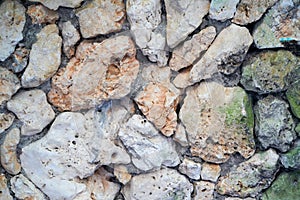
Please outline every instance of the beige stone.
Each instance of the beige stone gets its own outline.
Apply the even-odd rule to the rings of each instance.
[[[213,194],[214,192],[215,185],[213,183],[206,181],[198,181],[200,182],[195,182],[194,185],[195,189],[194,190],[195,197],[194,195],[193,200],[214,200]]]
[[[201,173],[201,178],[204,180],[215,182],[216,182],[218,178],[220,175],[221,169],[220,165],[207,163],[203,163]]]
[[[75,49],[74,45],[80,40],[80,35],[77,30],[72,24],[70,21],[69,21],[62,23],[61,28],[62,28],[63,46],[63,50],[67,57],[70,58],[75,54]]]
[[[35,2],[39,2],[46,6],[47,7],[53,10],[57,10],[59,6],[73,8],[80,6],[80,5],[83,0],[31,0],[29,1]]]
[[[18,90],[20,87],[20,82],[17,76],[10,71],[0,66],[0,105],[5,101],[9,100]]]
[[[182,124],[178,124],[177,127],[176,131],[173,137],[173,140],[179,143],[180,145],[185,147],[188,146],[188,142],[186,132],[184,126]]]
[[[0,133],[1,133],[7,129],[11,126],[15,118],[15,116],[11,113],[0,113]]]
[[[29,6],[26,13],[29,15],[33,24],[51,23],[55,23],[58,19],[59,17],[58,13],[45,7],[42,5],[33,5]]]
[[[9,188],[7,186],[7,180],[4,174],[1,174],[0,177],[0,191],[1,191],[0,195],[0,199],[7,200],[13,200],[13,198],[10,193]]]
[[[118,166],[114,166],[114,174],[119,181],[123,184],[125,185],[131,180],[132,176],[128,171],[126,166],[122,165],[116,165]]]

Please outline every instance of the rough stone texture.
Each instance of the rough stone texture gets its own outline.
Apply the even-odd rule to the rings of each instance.
[[[184,127],[182,124],[178,124],[177,127],[176,131],[173,137],[173,140],[179,143],[180,145],[185,147],[188,146],[188,142],[185,128]]]
[[[253,91],[262,94],[262,93],[279,92],[285,90],[288,85],[287,78],[292,71],[297,67],[299,60],[291,52],[283,50],[277,51],[265,51],[255,54],[248,55],[243,64],[242,69],[242,74],[241,83],[245,88],[247,90]]]
[[[29,6],[26,13],[29,15],[33,24],[51,23],[55,23],[58,19],[59,17],[58,13],[45,7],[42,5],[33,5]]]
[[[181,108],[180,113],[180,118],[183,124],[185,125],[191,147],[191,152],[193,156],[199,156],[206,161],[216,163],[222,163],[228,160],[230,155],[238,151],[243,157],[248,158],[252,156],[255,150],[255,146],[253,134],[254,119],[250,100],[244,90],[239,87],[235,87],[227,88],[215,82],[202,82],[199,86],[195,86],[187,89],[187,95]]]
[[[137,76],[139,69],[139,63],[135,58],[136,51],[134,47],[134,44],[130,38],[126,36],[119,36],[105,40],[101,43],[91,43],[85,42],[81,43],[77,49],[75,57],[71,59],[66,68],[60,69],[58,73],[52,78],[52,88],[48,95],[50,102],[61,110],[78,110],[91,108],[105,100],[122,98],[128,94],[131,89],[131,85]]]
[[[278,170],[277,164],[279,157],[273,149],[269,149],[268,151],[262,152],[256,154],[248,160],[240,164],[235,168],[234,168],[226,175],[220,178],[216,188],[218,193],[222,194],[226,194],[231,196],[246,197],[250,196],[254,197],[260,193],[264,189],[269,187],[274,177]]]
[[[37,34],[37,42],[33,44],[30,54],[30,58],[29,63],[23,74],[21,79],[22,81],[22,86],[27,88],[30,87],[36,87],[43,83],[53,76],[57,70],[60,64],[61,60],[61,50],[62,40],[59,35],[59,31],[56,25],[52,24],[47,26],[42,29],[40,33]]]
[[[114,174],[119,181],[123,184],[125,185],[131,180],[132,176],[128,171],[126,167],[123,165],[118,165],[114,167]]]
[[[287,98],[291,108],[293,114],[300,119],[300,81],[298,80],[296,80],[295,83],[291,84],[288,89],[286,93]]]
[[[0,177],[0,191],[1,191],[0,195],[0,199],[11,200],[13,200],[13,198],[10,194],[9,188],[7,186],[7,180],[4,174],[1,174]]]
[[[280,160],[282,164],[285,168],[296,169],[300,169],[300,141],[297,141],[292,149],[285,153],[280,155]]]
[[[0,66],[0,105],[4,103],[3,102],[8,100],[17,92],[20,87],[20,82],[17,76],[10,71]]]
[[[186,41],[181,45],[180,45],[174,49],[172,53],[172,57],[170,60],[169,65],[171,69],[177,71],[181,69],[189,66],[193,64],[201,55],[202,54],[206,51],[213,41],[216,35],[216,30],[213,26],[209,26],[193,36],[190,40]]]
[[[215,182],[216,182],[219,176],[220,176],[221,168],[219,165],[207,163],[203,163],[202,166],[201,175],[201,179],[204,180]]]
[[[78,17],[80,26],[80,30],[83,37],[86,38],[94,37],[100,34],[106,34],[114,32],[121,30],[124,21],[126,16],[125,10],[125,6],[122,0],[94,0],[85,4],[77,10],[76,15]]]
[[[264,13],[278,1],[279,0],[268,0],[264,1],[258,0],[241,0],[237,7],[236,12],[232,21],[233,22],[237,24],[244,25],[254,22],[260,19]]]
[[[261,21],[261,22],[257,24],[254,30],[253,35],[254,40],[256,47],[261,49],[281,47],[285,46],[278,40],[283,37],[295,38],[299,40],[300,36],[300,23],[299,19],[300,15],[300,4],[299,0],[281,0],[275,4],[267,13]]]
[[[210,18],[220,21],[225,21],[232,18],[234,15],[236,11],[237,4],[238,4],[240,0],[225,0],[227,1],[219,0],[212,0],[210,5],[209,14]]]
[[[24,176],[25,175],[20,174],[11,178],[10,182],[11,184],[11,188],[15,195],[18,199],[31,200],[44,200],[46,199],[41,191],[37,189],[33,183]]]
[[[10,127],[12,124],[15,118],[15,117],[12,113],[8,113],[8,112],[6,113],[0,113],[0,134]]]
[[[225,198],[225,200],[257,200],[254,198],[249,198],[251,197],[247,198],[241,198],[231,197],[227,197],[229,198]]]
[[[36,89],[34,90],[24,91],[19,93],[12,98],[7,104],[7,108],[11,111],[15,113],[20,120],[21,120],[23,124],[21,128],[21,134],[29,136],[29,135],[33,135],[40,132],[55,118],[55,114],[47,100],[45,93],[41,90]]]
[[[184,69],[178,74],[177,75],[173,81],[173,84],[178,88],[185,88],[193,84],[191,83],[190,78],[190,72],[192,68],[193,67],[188,67],[190,68]]]
[[[131,179],[130,184],[127,184],[123,190],[123,193],[125,197],[125,200],[141,200],[139,199],[155,200],[159,199],[170,200],[178,199],[183,200],[191,200],[191,194],[193,190],[193,185],[189,182],[187,178],[180,174],[175,170],[166,168],[168,169],[163,169],[158,171],[146,174],[143,174],[135,176]]]
[[[119,134],[120,138],[130,154],[133,164],[138,168],[145,171],[159,168],[163,165],[168,166],[175,166],[179,164],[179,158],[175,149],[175,144],[173,143],[171,138],[166,138],[159,134],[159,132],[154,128],[152,124],[147,121],[146,119],[139,115],[133,115],[128,121],[120,130]]]
[[[5,137],[4,141],[0,148],[1,158],[1,164],[4,169],[9,173],[14,175],[18,174],[21,170],[21,166],[18,160],[16,150],[17,150],[17,146],[20,140],[20,130],[17,128],[15,128],[10,131],[9,131]]]
[[[201,168],[201,164],[199,163],[197,163],[189,159],[185,158],[181,163],[179,166],[178,170],[183,174],[187,175],[190,178],[195,180],[199,180],[200,178]]]
[[[15,51],[11,56],[12,60],[12,66],[11,64],[12,70],[16,73],[18,73],[24,70],[27,65],[29,57],[29,55],[30,51],[24,47],[17,47]]]
[[[23,5],[21,5],[18,1],[12,0],[5,0],[0,6],[0,47],[1,45],[0,52],[0,61],[4,61],[5,59],[9,57],[9,56],[14,50],[19,41],[23,40],[23,36],[22,32],[25,24],[26,19],[25,16],[25,9]]]
[[[191,82],[194,83],[204,79],[211,78],[212,75],[217,72],[220,72],[228,75],[236,71],[243,61],[246,54],[253,40],[247,28],[238,26],[233,24],[221,31],[203,57],[195,64],[190,73]]]
[[[300,124],[299,122],[295,128],[295,130],[299,137],[300,135]]]
[[[67,57],[70,58],[75,54],[75,49],[74,45],[80,40],[80,35],[76,29],[72,24],[70,21],[69,21],[62,23],[61,27],[62,29],[63,46],[63,50]]]
[[[208,13],[209,7],[209,0],[166,0],[165,3],[167,15],[167,43],[170,48],[174,48],[181,42],[185,40],[189,34],[193,32],[202,22],[202,18]]]
[[[39,2],[46,6],[47,7],[53,10],[57,10],[59,6],[73,8],[80,6],[80,5],[83,0],[31,0],[29,1],[35,2]]]
[[[255,128],[255,132],[257,136],[258,140],[264,149],[272,147],[284,152],[290,148],[290,145],[296,137],[296,134],[294,130],[294,125],[292,117],[288,109],[288,104],[284,101],[271,95],[258,101],[254,108],[256,121]]]
[[[163,29],[160,24],[162,23],[161,14],[161,0],[146,0],[142,1],[138,0],[128,0],[126,3],[126,8],[128,20],[131,26],[130,30],[135,39],[135,41],[138,46],[142,51],[142,53],[148,57],[150,61],[159,63],[157,64],[161,66],[166,65],[168,60],[167,53],[165,49],[166,43],[164,26]]]
[[[214,200],[213,195],[215,187],[215,185],[213,183],[205,181],[199,181],[194,183],[195,190],[194,191],[195,197],[194,195],[193,200]]]

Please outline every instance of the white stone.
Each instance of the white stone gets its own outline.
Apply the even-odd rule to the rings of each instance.
[[[178,170],[183,174],[187,175],[190,178],[195,180],[199,180],[200,178],[201,168],[201,164],[199,163],[197,163],[189,159],[185,158],[179,166]]]
[[[188,146],[188,142],[185,129],[183,125],[182,124],[178,124],[176,131],[173,137],[173,140],[179,143],[180,145],[185,147]]]
[[[13,200],[13,198],[10,193],[9,188],[7,186],[7,180],[4,174],[0,174],[0,191],[1,191],[0,195],[0,199],[7,200]]]
[[[15,116],[11,113],[0,113],[0,134],[11,126],[15,118]]]
[[[220,21],[225,21],[232,18],[234,15],[236,11],[237,4],[238,4],[240,0],[212,0],[211,4],[210,5],[209,14],[210,18]]]
[[[195,189],[194,190],[195,197],[194,195],[193,200],[214,200],[213,194],[214,192],[215,185],[213,183],[205,181],[194,182]]]
[[[201,178],[204,180],[215,182],[216,182],[218,178],[220,175],[221,169],[220,165],[207,163],[203,163],[201,173]]]
[[[35,2],[39,2],[46,6],[47,7],[51,9],[56,10],[61,6],[64,7],[74,8],[80,6],[80,5],[83,0],[31,0],[29,1]]]
[[[66,54],[68,58],[71,58],[75,53],[75,49],[74,45],[80,40],[80,35],[77,30],[72,24],[70,21],[69,21],[62,23],[61,27],[62,27],[63,46],[63,50],[65,54]]]
[[[17,92],[20,87],[20,82],[17,76],[13,73],[5,68],[4,68],[0,66],[0,105],[4,102],[8,100]]]

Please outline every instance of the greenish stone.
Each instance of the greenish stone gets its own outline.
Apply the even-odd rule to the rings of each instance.
[[[291,107],[291,109],[294,115],[298,118],[300,118],[300,82],[298,81],[294,83],[289,87],[289,88],[286,93],[287,98]]]
[[[281,155],[280,158],[280,160],[282,164],[285,168],[300,169],[300,142],[297,142],[294,148],[293,148],[286,153]]]
[[[296,171],[294,172],[288,172],[290,173],[285,172],[279,175],[275,181],[273,183],[270,188],[269,187],[263,195],[262,200],[296,200],[300,198],[300,171]]]
[[[299,122],[295,128],[295,130],[299,137],[300,133],[300,124]]]

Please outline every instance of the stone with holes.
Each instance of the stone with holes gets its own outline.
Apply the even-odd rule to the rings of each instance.
[[[237,4],[239,3],[239,0],[225,0],[227,1],[219,0],[212,0],[210,5],[209,14],[210,18],[220,21],[225,21],[232,18],[234,15],[236,11]]]

